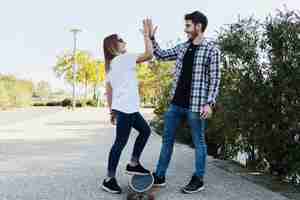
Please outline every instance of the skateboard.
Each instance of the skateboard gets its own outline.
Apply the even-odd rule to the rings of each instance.
[[[159,190],[159,188],[157,187],[153,187],[154,179],[152,175],[150,174],[146,175],[131,175],[129,178],[128,189],[127,200],[155,200],[155,195]]]

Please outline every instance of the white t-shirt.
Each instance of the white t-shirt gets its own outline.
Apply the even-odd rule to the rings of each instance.
[[[108,72],[107,77],[107,82],[110,82],[112,89],[112,109],[114,109],[126,113],[133,113],[139,111],[139,105],[140,99],[139,95],[136,68],[136,61],[139,55],[126,53],[116,57],[111,61],[109,74]]]

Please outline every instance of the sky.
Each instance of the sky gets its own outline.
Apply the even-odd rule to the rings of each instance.
[[[183,31],[184,25],[183,16],[187,13],[198,10],[206,14],[209,22],[206,37],[214,37],[217,30],[224,25],[236,22],[238,16],[245,17],[254,15],[257,19],[263,19],[268,15],[275,12],[278,8],[283,9],[285,4],[290,9],[300,9],[300,0],[229,0],[225,1],[209,0],[186,0],[182,1],[160,0],[153,0],[149,1],[139,0],[116,1],[110,0],[106,1],[100,0],[28,0],[24,1],[18,0],[0,0],[0,22],[1,26],[0,37],[0,74],[13,74],[19,78],[31,80],[35,82],[42,80],[48,81],[53,88],[62,88],[68,90],[71,88],[62,80],[54,76],[53,69],[57,56],[61,55],[64,50],[73,48],[73,37],[69,30],[73,28],[79,28],[83,30],[78,36],[78,48],[82,50],[87,50],[94,56],[98,58],[103,58],[102,45],[102,41],[105,36],[114,33],[118,33],[127,43],[128,51],[138,53],[143,51],[143,38],[139,30],[142,24],[141,22],[144,17],[151,17],[154,24],[158,25],[157,39],[163,46],[169,41],[175,41],[179,38],[186,38]]]

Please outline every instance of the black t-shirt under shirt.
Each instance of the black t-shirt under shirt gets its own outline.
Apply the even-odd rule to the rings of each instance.
[[[174,97],[172,101],[172,104],[185,108],[189,108],[190,100],[190,95],[192,79],[193,65],[194,61],[195,53],[199,45],[194,45],[192,42],[184,56],[183,60],[183,64],[181,72],[178,83],[176,88]]]

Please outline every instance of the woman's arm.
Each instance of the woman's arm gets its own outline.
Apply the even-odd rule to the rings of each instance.
[[[151,60],[153,57],[153,47],[152,42],[150,38],[150,26],[152,25],[152,21],[150,19],[147,19],[143,20],[143,32],[145,48],[145,52],[139,56],[138,57],[136,62],[139,63]]]
[[[139,63],[151,60],[153,57],[153,48],[152,43],[149,36],[144,36],[145,52],[139,56],[138,57],[136,62]]]
[[[106,94],[109,110],[110,114],[112,110],[111,111],[112,101],[112,87],[110,83],[108,82],[106,82]]]
[[[106,95],[109,109],[110,115],[110,121],[114,126],[116,123],[116,115],[112,110],[112,87],[110,83],[108,81],[106,84]]]

